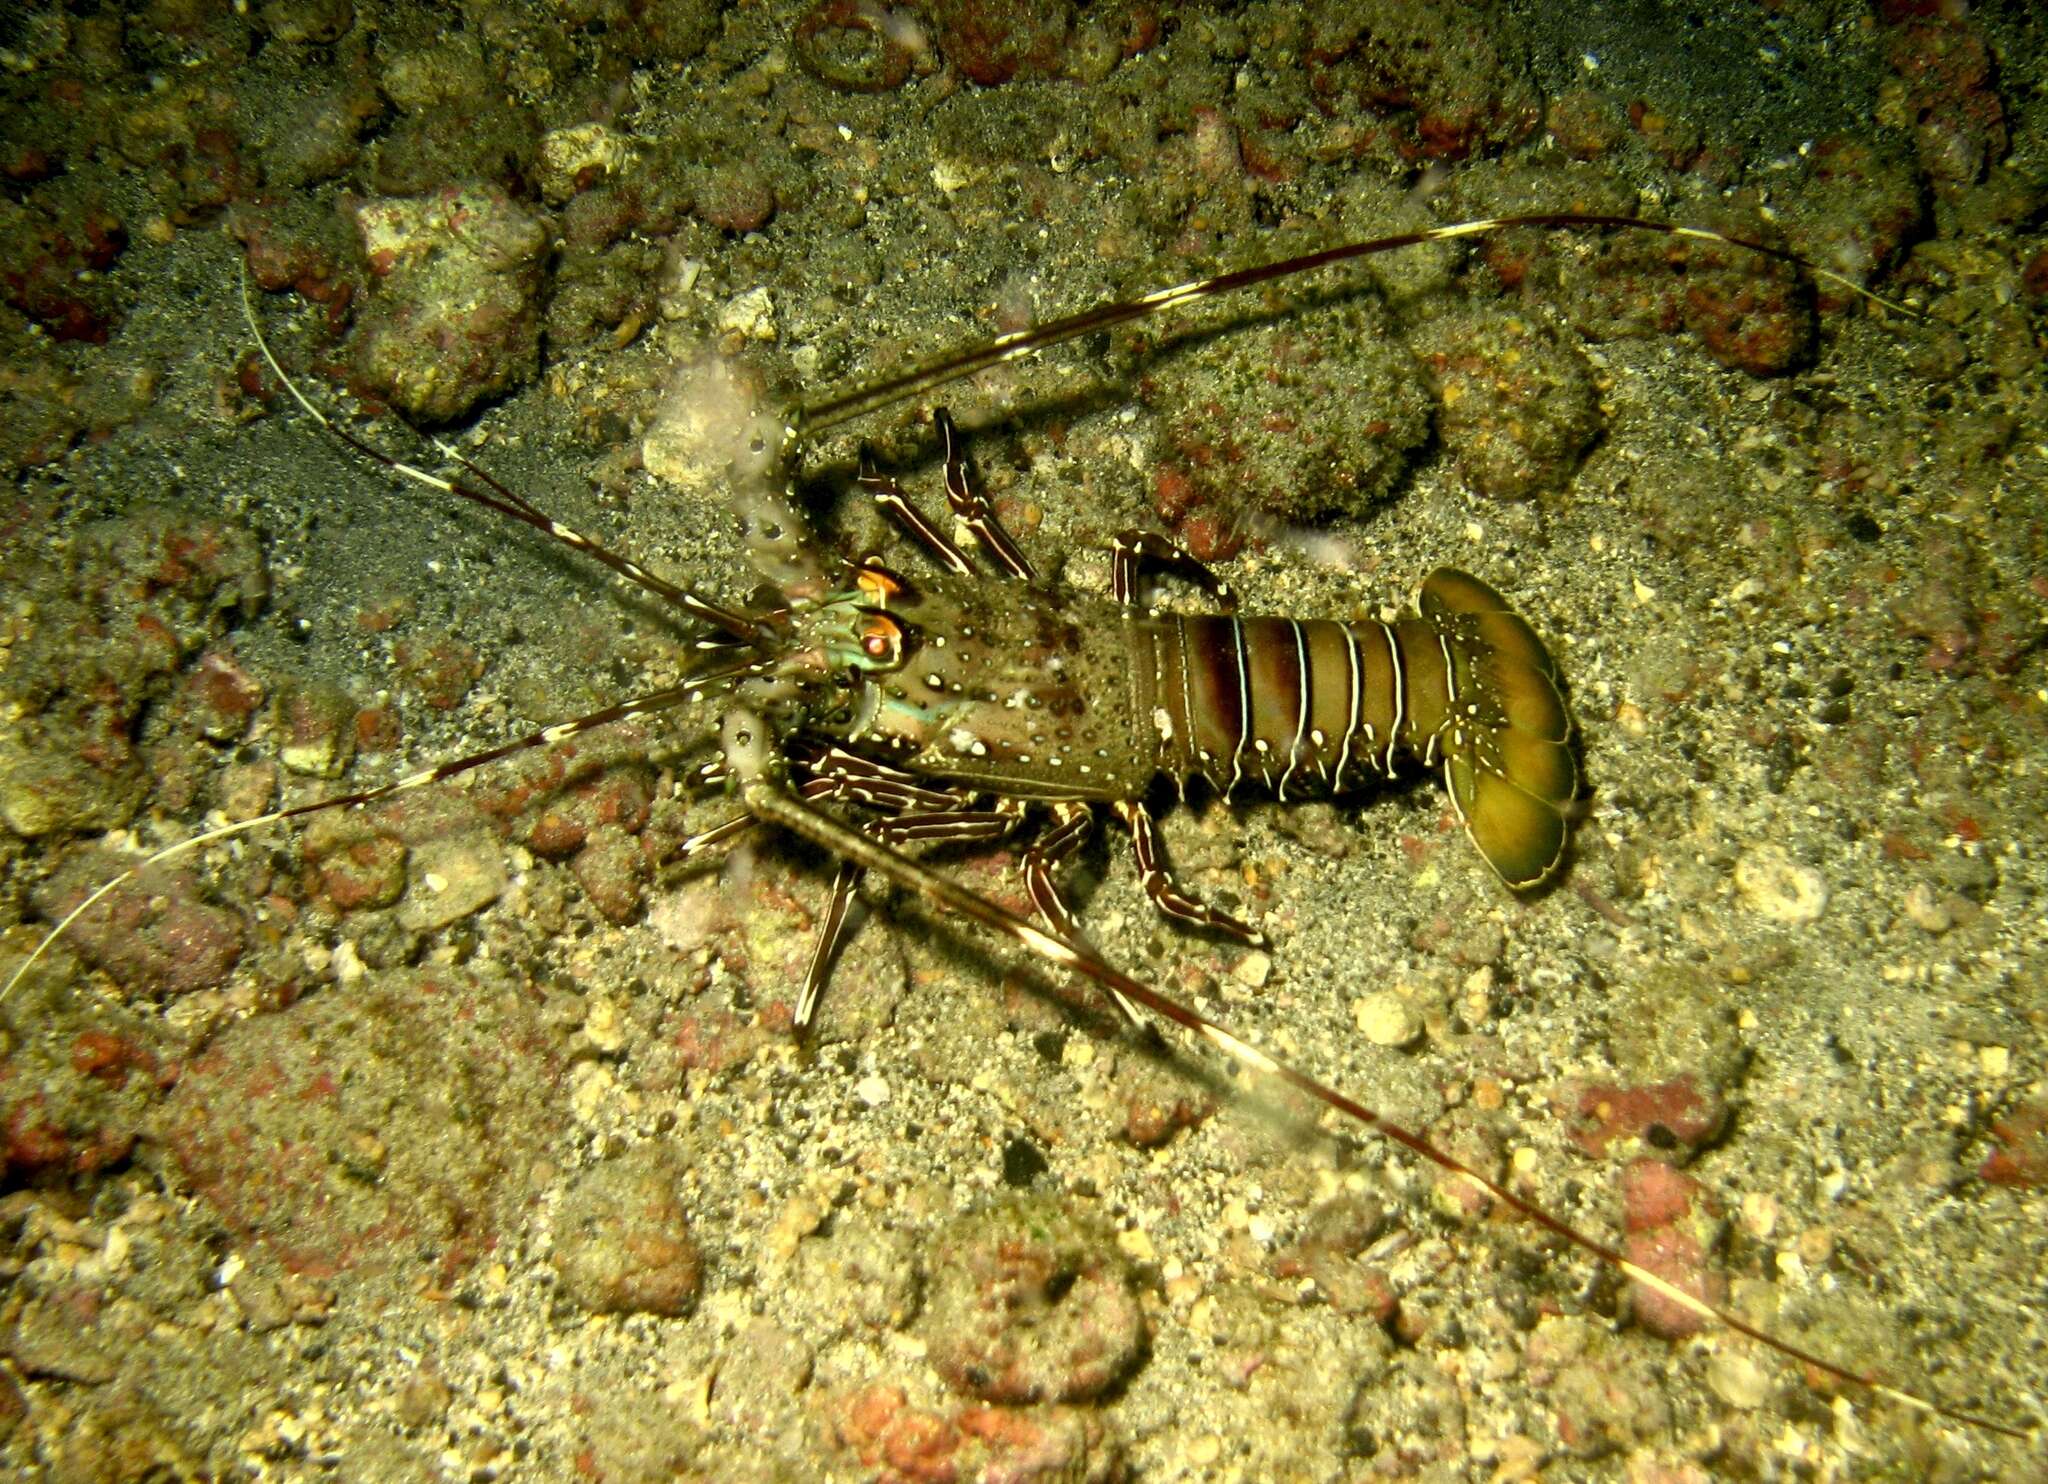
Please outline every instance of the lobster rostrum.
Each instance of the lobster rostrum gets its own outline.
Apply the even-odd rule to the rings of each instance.
[[[2020,1438],[2029,1430],[1909,1392],[1792,1343],[1630,1260],[1473,1166],[1110,964],[1089,945],[1055,880],[1105,804],[1130,831],[1146,892],[1164,914],[1252,943],[1258,929],[1185,893],[1166,871],[1145,797],[1162,775],[1184,790],[1196,778],[1227,795],[1253,784],[1283,801],[1340,795],[1394,774],[1403,759],[1437,771],[1478,853],[1510,889],[1536,888],[1564,861],[1579,779],[1558,671],[1540,638],[1490,585],[1444,567],[1422,580],[1414,611],[1382,622],[1238,616],[1230,587],[1186,552],[1154,533],[1126,531],[1114,539],[1109,595],[1078,594],[1046,585],[973,482],[953,423],[938,410],[946,502],[997,580],[864,457],[857,482],[922,551],[931,570],[912,574],[834,554],[813,537],[792,488],[810,436],[1009,360],[1183,304],[1357,258],[1510,228],[1639,230],[1715,242],[1789,261],[1874,303],[1909,313],[1847,279],[1771,246],[1637,218],[1543,213],[1466,222],[1360,242],[1168,288],[998,337],[803,407],[779,429],[754,418],[733,430],[731,484],[752,559],[773,592],[753,607],[724,604],[679,586],[557,521],[441,444],[474,483],[408,465],[329,419],[273,358],[243,287],[251,330],[277,379],[309,416],[359,454],[426,488],[485,507],[592,558],[706,627],[698,660],[675,684],[380,785],[221,826],[157,851],[94,892],[58,922],[0,990],[1,1003],[79,916],[152,865],[281,821],[386,799],[624,719],[716,701],[721,752],[698,776],[730,787],[740,811],[684,843],[684,858],[705,856],[763,823],[789,829],[841,861],[795,1020],[808,1025],[829,975],[861,874],[870,870],[1096,984],[1133,1021],[1149,1012],[1384,1136],[1668,1301],[1838,1380],[1970,1426]],[[1022,854],[1023,877],[1043,925],[1029,922],[903,852],[917,841],[997,841],[1038,809],[1047,821]],[[1146,577],[1173,574],[1203,589],[1221,612],[1180,616],[1146,604]],[[854,825],[823,805],[862,808]]]

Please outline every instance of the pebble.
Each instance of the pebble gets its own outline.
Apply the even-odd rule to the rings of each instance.
[[[1905,914],[1913,924],[1931,935],[1940,935],[1950,930],[1955,924],[1955,913],[1947,902],[1941,898],[1929,884],[1922,882],[1909,887],[1904,896],[1903,907]]]
[[[921,1328],[933,1366],[952,1386],[978,1399],[1010,1405],[1087,1400],[1119,1386],[1143,1364],[1149,1352],[1148,1327],[1129,1263],[1112,1232],[1104,1229],[1085,1205],[1036,1196],[1018,1196],[954,1220],[938,1234],[933,1249],[947,1256],[931,1273]]]
[[[672,375],[653,420],[642,439],[642,459],[648,474],[688,494],[717,490],[736,465],[743,474],[765,467],[760,457],[747,452],[754,433],[768,438],[771,447],[777,442],[759,404],[759,387],[738,369],[714,357],[688,361]]]
[[[491,838],[480,833],[421,842],[413,851],[418,889],[408,892],[399,908],[400,921],[410,930],[425,932],[437,931],[482,909],[502,894],[508,884],[503,861]]]
[[[1746,850],[1738,859],[1734,869],[1734,884],[1744,905],[1770,921],[1795,926],[1813,923],[1823,915],[1829,899],[1828,885],[1817,870],[1798,862],[1779,846],[1765,845]]]
[[[1392,990],[1380,990],[1354,1000],[1352,1007],[1354,1020],[1358,1028],[1371,1043],[1381,1047],[1396,1048],[1411,1044],[1420,1036],[1423,1026],[1420,1018],[1406,998]]]
[[[591,1313],[644,1313],[669,1316],[685,1313],[694,1305],[701,1282],[701,1257],[690,1237],[683,1204],[677,1193],[683,1182],[683,1171],[669,1152],[649,1145],[578,1174],[563,1194],[555,1225],[554,1264],[565,1295]]]
[[[1707,1371],[1708,1384],[1718,1397],[1730,1405],[1742,1410],[1754,1410],[1762,1405],[1769,1393],[1769,1381],[1764,1371],[1747,1355],[1731,1350],[1718,1352],[1709,1360]]]
[[[775,310],[769,291],[762,286],[740,294],[728,301],[719,312],[717,326],[724,333],[748,340],[774,341],[777,337]]]
[[[601,994],[592,994],[586,1002],[586,1013],[582,1028],[584,1036],[598,1052],[608,1055],[616,1054],[624,1048],[626,1037],[626,1023],[616,1002]]]
[[[1262,950],[1252,950],[1239,960],[1232,970],[1232,976],[1240,982],[1255,988],[1265,986],[1270,976],[1272,961],[1270,954]]]
[[[599,177],[619,174],[632,160],[632,149],[627,139],[601,123],[590,122],[552,130],[540,140],[538,174],[543,195],[553,206],[564,204]]]

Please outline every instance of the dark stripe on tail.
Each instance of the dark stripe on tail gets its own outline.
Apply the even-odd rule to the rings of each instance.
[[[1561,861],[1578,782],[1570,741],[1571,725],[1549,655],[1536,635],[1487,584],[1453,569],[1440,569],[1423,583],[1419,613],[1391,623],[1220,617],[1171,618],[1149,624],[1156,664],[1153,700],[1163,716],[1160,765],[1179,779],[1198,775],[1227,794],[1247,778],[1292,799],[1350,787],[1358,767],[1392,776],[1397,752],[1441,768],[1456,810],[1480,853],[1508,884],[1522,890],[1544,881]]]

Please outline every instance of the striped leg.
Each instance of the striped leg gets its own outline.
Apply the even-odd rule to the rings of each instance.
[[[1078,922],[1058,892],[1052,873],[1086,840],[1093,827],[1093,812],[1086,802],[1070,801],[1051,805],[1052,823],[1025,852],[1022,866],[1028,892],[1038,912],[1057,934],[1076,942],[1086,941]]]
[[[973,575],[976,570],[968,556],[905,497],[896,481],[878,473],[868,449],[862,446],[856,483],[871,494],[876,504],[900,525],[940,566],[957,575]]]
[[[675,865],[686,868],[699,856],[709,855],[727,848],[759,822],[751,815],[743,813],[688,838],[681,843]]]
[[[1120,532],[1112,539],[1112,597],[1119,603],[1131,607],[1138,603],[1142,577],[1146,567],[1175,574],[1190,582],[1219,602],[1228,611],[1236,608],[1235,592],[1203,563],[1175,543],[1156,533],[1132,528]]]
[[[837,747],[808,745],[798,742],[789,749],[790,760],[815,776],[802,787],[805,799],[827,798],[854,802],[891,812],[950,813],[967,808],[972,796],[962,790],[934,788],[920,782],[917,776]]]
[[[1022,864],[1028,892],[1039,914],[1057,935],[1077,944],[1088,941],[1076,917],[1060,895],[1052,873],[1087,839],[1094,826],[1093,808],[1085,801],[1064,801],[1051,805],[1052,824],[1027,850]],[[1145,1025],[1134,1002],[1113,986],[1107,990],[1113,1003],[1135,1027]]]
[[[861,832],[892,850],[912,841],[969,841],[998,839],[1016,825],[1018,814],[1013,810],[975,809],[964,808],[901,814],[867,823]],[[794,1028],[800,1036],[808,1030],[845,938],[852,899],[865,872],[863,867],[842,858],[836,872],[824,919],[794,1012]],[[831,778],[814,778],[800,787],[797,794],[808,802],[820,799],[861,797],[860,786]]]
[[[962,443],[948,413],[942,407],[934,411],[934,422],[944,441],[946,494],[951,509],[1010,576],[1026,581],[1036,580],[1034,569],[1000,521],[988,499],[969,482]]]
[[[1155,822],[1141,802],[1118,801],[1111,805],[1132,833],[1136,860],[1145,890],[1157,909],[1164,915],[1225,934],[1251,946],[1262,946],[1268,941],[1262,933],[1234,917],[1193,898],[1178,887],[1162,864]]]

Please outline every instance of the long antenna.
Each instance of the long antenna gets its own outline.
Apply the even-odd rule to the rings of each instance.
[[[1017,942],[1044,959],[1098,984],[1111,995],[1139,1004],[1211,1044],[1247,1069],[1277,1079],[1480,1190],[1506,1208],[1704,1320],[1723,1326],[1828,1376],[1925,1413],[2015,1439],[2032,1439],[2036,1432],[1917,1395],[1785,1340],[1627,1258],[1621,1251],[1586,1234],[1403,1125],[1391,1121],[1341,1091],[1269,1055],[1212,1020],[1112,966],[1091,949],[1039,928],[965,887],[807,805],[775,780],[767,727],[758,717],[736,709],[721,723],[727,761],[750,815],[783,827],[852,864],[875,872],[947,910]]]
[[[799,434],[823,431],[988,368],[1020,359],[1083,335],[1128,323],[1183,303],[1209,298],[1337,264],[1428,243],[1482,235],[1518,227],[1634,230],[1740,248],[1796,267],[1883,308],[1917,319],[1915,311],[1866,288],[1838,272],[1812,262],[1791,251],[1753,240],[1700,228],[1616,215],[1581,213],[1531,213],[1473,220],[1346,244],[1150,292],[1134,299],[1108,303],[1033,327],[1007,333],[904,371],[855,386],[802,407],[792,425]]]

